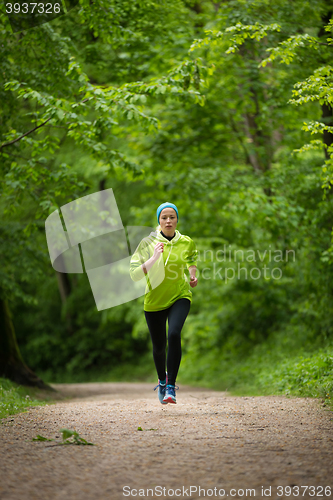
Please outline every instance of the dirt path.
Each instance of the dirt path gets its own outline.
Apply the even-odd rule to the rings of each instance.
[[[115,500],[127,498],[222,498],[228,496],[234,498],[263,498],[262,487],[269,498],[333,498],[333,413],[322,406],[319,400],[304,398],[291,399],[279,396],[261,397],[232,397],[225,393],[181,386],[177,394],[177,405],[161,405],[151,384],[106,383],[102,384],[85,384],[53,385],[64,395],[73,399],[61,400],[54,405],[32,409],[25,413],[6,418],[0,426],[0,500],[73,500]],[[38,434],[61,441],[59,430],[63,427],[75,430],[83,437],[98,446],[51,446],[53,442],[31,442],[32,438]]]

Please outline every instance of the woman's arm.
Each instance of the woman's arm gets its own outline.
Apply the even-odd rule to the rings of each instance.
[[[138,281],[142,279],[147,273],[159,258],[163,250],[164,245],[163,242],[160,242],[155,245],[153,255],[148,259],[150,253],[148,249],[148,245],[144,245],[140,244],[135,252],[132,256],[130,264],[130,275],[133,281]],[[144,260],[147,259],[147,261]]]
[[[141,265],[141,267],[145,275],[149,271],[156,261],[157,261],[158,257],[156,258],[154,254],[150,259],[148,259],[145,263]]]
[[[195,265],[191,265],[188,269],[190,274],[190,286],[193,287],[197,286],[198,279],[195,277],[197,268]]]
[[[141,265],[141,267],[145,275],[151,269],[154,264],[159,258],[161,254],[164,250],[164,242],[160,242],[155,245],[154,252],[153,256],[148,259],[145,263]]]
[[[192,276],[193,277],[195,278],[197,267],[194,265],[190,266],[188,269],[192,280]]]

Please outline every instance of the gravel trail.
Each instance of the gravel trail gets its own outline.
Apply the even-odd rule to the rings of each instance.
[[[27,412],[3,419],[0,428],[0,500],[115,500],[127,498],[232,498],[239,499],[250,498],[333,498],[333,413],[316,398],[289,398],[281,396],[237,397],[221,392],[181,385],[177,393],[177,405],[161,405],[151,383],[91,383],[87,384],[53,384],[59,392],[59,402],[43,407],[30,408]],[[76,430],[82,437],[97,446],[53,446],[61,441],[60,428]],[[36,434],[55,439],[54,442],[32,442]]]

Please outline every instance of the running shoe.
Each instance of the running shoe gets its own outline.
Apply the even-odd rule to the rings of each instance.
[[[163,404],[168,403],[172,403],[176,404],[176,399],[175,390],[177,390],[180,388],[177,386],[175,386],[167,384],[165,392],[165,395],[163,400]]]
[[[164,385],[160,383],[160,381],[158,378],[158,385],[154,388],[154,392],[158,387],[158,394],[159,400],[161,404],[167,404],[167,402],[164,402],[164,398],[166,390],[166,386],[168,382],[168,377],[166,373],[166,382]]]

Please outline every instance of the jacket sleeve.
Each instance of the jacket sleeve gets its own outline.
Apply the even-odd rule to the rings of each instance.
[[[186,256],[185,260],[187,267],[188,268],[193,265],[197,266],[198,250],[197,252],[196,246],[193,240],[191,238],[189,245],[189,249]]]
[[[149,253],[146,245],[141,241],[131,258],[130,265],[130,276],[133,281],[138,281],[142,279],[142,278],[146,276],[142,269],[141,265],[145,263],[149,258]]]

